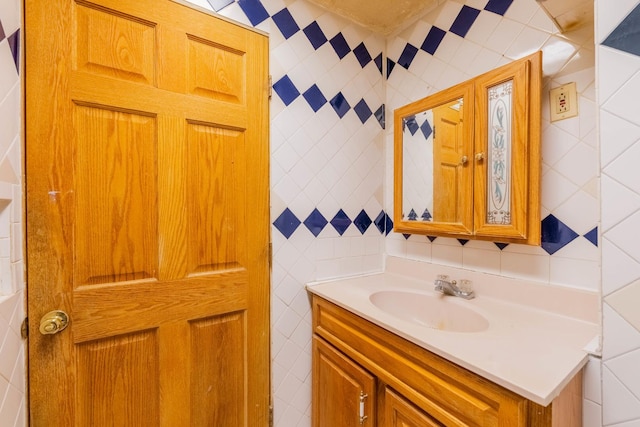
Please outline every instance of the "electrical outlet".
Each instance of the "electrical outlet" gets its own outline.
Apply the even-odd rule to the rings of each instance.
[[[578,111],[577,94],[575,81],[550,90],[549,96],[550,100],[550,118],[552,122],[568,118],[578,116]]]

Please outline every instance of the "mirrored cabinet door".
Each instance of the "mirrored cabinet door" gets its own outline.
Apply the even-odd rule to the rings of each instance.
[[[447,236],[540,245],[540,119],[542,53],[538,52],[463,83],[397,109],[394,114],[394,228],[396,232]]]

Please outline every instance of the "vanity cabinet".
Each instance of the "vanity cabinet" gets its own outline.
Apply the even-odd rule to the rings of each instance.
[[[544,407],[448,361],[318,296],[313,294],[313,397],[312,426],[317,427],[346,427],[350,426],[385,427],[463,426],[578,427],[582,425],[582,381],[580,372],[550,405]]]

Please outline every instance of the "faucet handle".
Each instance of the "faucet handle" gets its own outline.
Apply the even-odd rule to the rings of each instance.
[[[459,289],[461,291],[465,293],[469,293],[473,292],[473,288],[472,281],[467,279],[460,279],[457,284]]]

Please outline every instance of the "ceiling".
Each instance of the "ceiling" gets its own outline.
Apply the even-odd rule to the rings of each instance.
[[[447,0],[308,0],[312,3],[346,18],[379,34],[386,36],[406,27]],[[587,23],[593,23],[593,0],[536,0],[543,9],[557,24],[562,31],[567,31]]]

